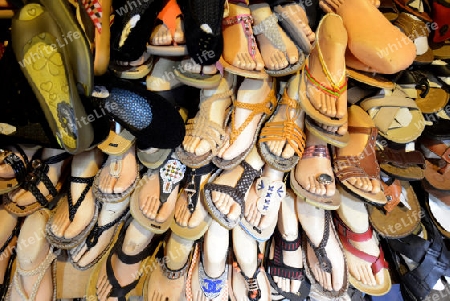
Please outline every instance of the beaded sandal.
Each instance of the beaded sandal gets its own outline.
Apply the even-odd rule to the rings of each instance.
[[[24,189],[31,192],[36,199],[36,202],[23,206],[14,202],[5,193],[3,200],[5,204],[5,209],[18,216],[26,216],[31,214],[44,207],[54,206],[59,199],[59,194],[70,172],[69,164],[71,160],[71,155],[67,151],[43,160],[36,158],[40,157],[43,149],[41,149],[36,152],[31,161],[27,175],[24,182],[19,189]],[[65,161],[61,167],[61,174],[55,186],[53,184],[48,175],[49,169],[49,165],[58,163],[62,161]],[[46,196],[39,190],[38,185],[41,181],[50,193]]]
[[[56,301],[56,283],[56,259],[59,252],[53,252],[53,247],[50,247],[47,255],[45,259],[40,263],[38,267],[33,270],[28,271],[24,270],[19,266],[17,264],[15,272],[6,297],[6,300],[11,300],[12,289],[15,289],[20,296],[22,300],[37,301],[36,298],[38,291],[44,276],[50,267],[52,274],[53,289],[52,300]],[[38,275],[36,282],[34,283],[32,291],[29,295],[26,293],[21,281],[20,277],[34,276]]]
[[[253,25],[253,32],[255,36],[264,35],[268,39],[275,49],[277,49],[282,52],[285,56],[287,61],[289,62],[289,58],[287,54],[286,46],[284,42],[280,33],[281,29],[278,24],[278,20],[277,15],[272,14],[257,25]],[[289,75],[295,73],[301,69],[304,65],[305,61],[305,56],[301,49],[297,45],[298,53],[299,58],[297,62],[289,65],[283,69],[279,70],[273,70],[266,68],[265,70],[268,75],[275,77],[279,77]]]
[[[212,109],[211,108],[214,102],[223,100],[224,99],[230,99],[229,104],[235,101],[234,91],[231,88],[229,91],[214,95],[202,101],[203,95],[201,93],[200,108],[195,118],[188,120],[186,126],[186,136],[195,137],[207,141],[210,146],[211,150],[203,155],[198,156],[193,153],[187,152],[181,144],[176,150],[176,153],[181,162],[192,168],[199,168],[209,163],[213,157],[217,155],[220,149],[225,143],[228,136],[225,132],[225,128],[231,113],[231,107],[229,107],[228,112],[225,112],[225,118],[222,125],[210,119],[209,115]]]
[[[335,105],[341,97],[345,97],[345,102],[346,100],[347,82],[345,61],[342,57],[341,77],[336,81],[334,80],[332,75],[329,70],[324,58],[320,47],[319,34],[321,25],[326,16],[321,21],[318,26],[316,37],[315,48],[317,48],[317,55],[323,72],[327,79],[329,86],[316,79],[309,69],[309,61],[312,57],[308,57],[305,67],[302,73],[302,78],[299,91],[300,100],[300,104],[303,110],[317,122],[329,126],[338,127],[344,125],[347,120],[347,115],[340,119],[335,119],[337,118],[327,116],[322,113],[310,102],[308,90],[306,86],[307,81],[314,86],[314,88],[318,90],[322,93],[335,99]],[[315,56],[315,53],[311,54]]]
[[[299,117],[301,113],[298,102],[290,97],[289,97],[286,88],[275,112],[269,120],[264,125],[259,136],[258,144],[261,155],[266,163],[278,170],[285,172],[287,172],[294,168],[298,161],[302,156],[305,145],[306,137],[301,127],[297,125],[296,121]],[[272,141],[280,142],[283,141],[294,149],[295,153],[294,157],[286,158],[273,154],[266,143]],[[286,116],[284,120],[275,122],[273,120],[282,104],[286,106]],[[291,118],[291,110],[295,110],[295,114]]]
[[[328,210],[335,210],[339,208],[341,202],[339,194],[337,190],[334,195],[329,197],[325,195],[320,195],[310,192],[301,185],[296,178],[296,169],[298,168],[298,164],[297,167],[291,171],[290,176],[290,180],[291,188],[294,190],[295,194],[304,199],[308,203],[314,206]],[[301,160],[305,160],[311,158],[324,158],[328,159],[331,168],[331,160],[327,145],[313,145],[308,147],[307,147],[305,151]],[[317,176],[317,180],[325,185],[329,185],[334,183],[334,179],[333,175],[323,173],[318,175]]]
[[[231,119],[229,127],[231,128],[228,144],[230,146],[237,140],[239,136],[254,118],[261,116],[252,139],[247,149],[233,159],[227,160],[221,158],[217,156],[213,157],[212,162],[222,169],[231,169],[237,166],[248,155],[255,144],[262,125],[265,121],[265,120],[271,116],[275,109],[277,104],[277,99],[275,95],[275,88],[276,84],[272,81],[272,88],[263,101],[259,103],[245,103],[238,100],[233,100],[233,109],[231,113]],[[237,108],[238,109],[251,111],[243,123],[237,128],[235,118]]]
[[[236,37],[227,36],[226,27],[237,25],[241,25],[247,40],[248,46],[248,52],[254,61],[255,60],[256,54],[259,53],[255,37],[254,38],[252,27],[253,22],[253,18],[250,14],[249,15],[250,11],[247,7],[249,14],[244,14],[233,16],[229,16],[223,19],[222,23],[224,40],[224,51],[225,53],[228,44],[226,40],[227,38],[231,40]],[[256,70],[247,70],[241,69],[233,65],[225,60],[222,55],[220,62],[226,71],[249,78],[261,78],[259,79],[267,78],[269,75],[263,70],[260,71]],[[229,4],[230,6],[236,4]]]
[[[54,246],[61,249],[70,249],[81,243],[92,229],[97,221],[100,206],[97,200],[95,200],[95,208],[91,220],[81,232],[72,238],[67,239],[63,236],[58,236],[53,233],[53,226],[55,214],[52,215],[48,221],[46,227],[47,240]],[[68,178],[70,183],[74,183],[87,184],[74,205],[72,198],[70,184],[68,189],[67,196],[65,199],[58,203],[55,212],[62,210],[69,212],[68,217],[69,221],[72,223],[78,210],[92,186],[95,177],[72,177]]]
[[[240,166],[235,168],[242,168],[242,174],[234,187],[227,185],[213,183],[214,181],[224,171],[220,169],[210,178],[209,183],[206,184],[204,188],[204,194],[205,206],[213,218],[222,226],[229,230],[233,228],[237,225],[244,214],[244,209],[245,195],[250,188],[255,178],[259,176],[261,172],[260,170],[255,170],[250,164],[245,161],[240,162]],[[212,199],[212,192],[215,191],[226,194],[232,198],[241,208],[241,212],[240,217],[236,220],[231,220],[217,208]]]

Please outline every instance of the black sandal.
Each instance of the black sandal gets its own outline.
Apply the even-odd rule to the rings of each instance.
[[[5,252],[11,252],[10,256],[6,270],[4,275],[3,282],[0,286],[0,300],[5,300],[7,294],[11,276],[12,272],[13,264],[15,260],[16,254],[16,248],[14,247],[11,249],[7,249],[14,237],[18,238],[21,226],[21,221],[19,220],[18,219],[16,225],[8,239],[6,241],[0,249],[0,254],[3,254]]]
[[[29,166],[28,174],[21,186],[21,188],[31,192],[37,201],[29,205],[23,206],[19,205],[11,200],[6,194],[4,197],[5,209],[14,214],[20,217],[29,215],[42,208],[49,208],[54,206],[59,199],[59,194],[70,172],[70,168],[67,168],[72,155],[67,152],[63,152],[57,155],[48,158],[44,160],[36,159],[41,156],[43,149],[39,149],[33,157]],[[66,161],[61,168],[61,174],[56,185],[53,184],[47,174],[49,170],[49,165],[58,163],[65,160]],[[44,196],[37,186],[42,181],[49,192],[48,196]]]
[[[24,182],[27,175],[30,163],[28,158],[24,151],[18,144],[12,145],[17,151],[23,159],[13,152],[8,150],[0,149],[0,156],[3,157],[3,163],[10,165],[13,170],[15,175],[14,178],[0,178],[0,194],[4,194],[9,192],[18,187]]]
[[[301,245],[302,238],[300,233],[301,229],[299,229],[298,238],[293,241],[287,241],[284,239],[276,226],[273,237],[274,251],[274,259],[268,259],[266,264],[267,277],[273,290],[274,288],[278,294],[274,300],[278,300],[278,296],[294,301],[300,301],[305,299],[309,295],[310,289],[310,284],[305,275],[304,268],[296,268],[286,265],[283,261],[282,251],[296,251]],[[301,285],[297,293],[295,293],[282,291],[272,277],[277,276],[287,279],[301,281]],[[274,297],[274,292],[272,292],[272,296]],[[270,247],[269,243],[266,247]],[[267,251],[266,254],[270,254]]]

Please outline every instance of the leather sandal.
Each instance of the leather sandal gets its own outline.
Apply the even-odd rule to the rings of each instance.
[[[376,158],[381,170],[390,176],[406,181],[413,181],[422,180],[424,176],[425,163],[425,159],[421,152],[416,150],[407,152],[404,150],[398,150],[387,147],[384,147],[384,149],[376,149]]]
[[[426,165],[424,174],[424,180],[428,182],[432,186],[437,189],[446,191],[450,191],[450,175],[449,171],[450,165],[450,147],[448,146],[440,140],[432,139],[424,137],[420,139],[420,143],[421,147],[426,159]]]

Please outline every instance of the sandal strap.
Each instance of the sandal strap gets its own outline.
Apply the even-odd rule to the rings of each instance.
[[[276,98],[274,89],[272,88],[262,103],[258,103],[254,104],[250,103],[244,103],[236,100],[232,102],[235,110],[239,108],[244,109],[251,111],[249,115],[241,125],[237,128],[235,128],[235,111],[233,111],[231,118],[231,126],[230,141],[230,145],[233,144],[239,135],[244,130],[257,114],[265,114],[261,118],[269,116],[272,114],[277,104],[277,100]]]
[[[302,240],[300,234],[295,240],[291,241],[288,241],[283,238],[277,226],[274,231],[274,238],[275,246],[279,249],[283,251],[296,251],[300,247]]]
[[[303,130],[299,127],[295,121],[300,113],[301,112],[297,101],[289,97],[285,89],[285,91],[280,101],[279,105],[287,105],[286,113],[286,117],[284,121],[280,121],[276,122],[270,121],[265,124],[261,131],[259,143],[263,143],[271,141],[279,141],[286,140],[289,144],[294,150],[296,154],[300,157],[302,156],[306,143],[306,137]],[[295,113],[293,117],[291,117],[290,110],[295,109]]]
[[[13,280],[16,290],[21,297],[22,300],[29,301],[35,301],[38,291],[39,287],[46,272],[48,268],[57,257],[53,252],[53,247],[50,247],[47,255],[45,259],[40,263],[38,267],[29,271],[23,270],[18,264],[16,268],[16,273],[14,273]],[[34,276],[38,275],[36,281],[33,285],[31,292],[28,298],[25,291],[22,285],[21,279],[18,277],[23,276]]]
[[[429,30],[428,28],[423,21],[419,20],[417,20],[408,14],[404,12],[401,12],[395,21],[393,22],[395,26],[399,27],[404,33],[407,36],[412,40],[414,40],[420,37],[426,37],[427,39]]]
[[[261,265],[263,256],[259,248],[259,243],[257,244],[258,252],[257,267],[255,271],[251,277],[246,276],[240,267],[239,263],[236,261],[233,262],[233,265],[234,269],[240,273],[244,279],[248,293],[248,297],[250,301],[258,301],[261,297],[261,292],[257,279],[257,277],[262,268]]]
[[[280,33],[280,29],[278,25],[278,18],[276,14],[272,14],[263,20],[257,25],[253,25],[253,32],[255,36],[258,35],[263,34],[272,44],[276,48],[282,52],[286,54],[286,46],[282,39],[282,37]]]
[[[326,158],[330,160],[331,160],[329,151],[327,145],[313,145],[306,147],[304,152],[302,156],[302,159],[312,158],[317,157]]]
[[[157,256],[158,261],[160,262],[159,266],[161,267],[163,275],[167,278],[171,280],[175,280],[185,275],[188,269],[189,263],[190,262],[189,257],[186,261],[183,267],[177,270],[171,270],[171,269],[167,267],[167,260],[164,260],[164,248],[160,248],[158,251]]]
[[[174,159],[169,156],[168,155],[168,159],[164,164],[159,170],[159,178],[160,198],[159,196],[160,202],[160,207],[166,202],[173,190],[176,186],[184,177],[186,169],[186,166],[177,159]]]
[[[74,177],[72,176],[69,178],[70,182],[76,183],[87,184],[83,190],[80,196],[77,200],[75,204],[73,204],[70,185],[69,184],[68,195],[69,220],[72,222],[77,212],[79,207],[80,207],[86,196],[92,186],[95,177]]]
[[[187,193],[188,199],[188,209],[192,214],[195,210],[200,196],[199,196],[201,188],[200,189],[201,183],[201,176],[209,174],[216,170],[216,166],[212,162],[198,169],[191,169],[187,174],[186,181],[186,185],[183,190]]]
[[[312,75],[307,65],[305,65],[305,72],[306,77],[313,85],[326,94],[333,97],[338,98],[346,91],[347,87],[347,81],[346,81],[335,87],[323,85],[321,82]]]
[[[23,159],[23,160],[17,155],[13,152],[9,152],[5,157],[3,160],[6,164],[10,165],[14,172],[16,180],[20,184],[24,181],[27,175],[29,165],[29,161],[28,157],[22,148],[18,145],[13,145],[13,146],[19,153]],[[9,151],[1,150],[5,153]]]
[[[102,23],[101,21],[103,16],[102,7],[99,1],[100,0],[81,0],[81,3],[86,11],[100,34],[102,33]]]
[[[169,0],[161,11],[158,15],[157,18],[163,21],[164,25],[168,28],[170,32],[172,37],[175,35],[176,27],[176,18],[182,14],[181,10],[179,6],[176,1],[177,0]]]
[[[200,247],[197,251],[199,255],[198,262],[199,266],[198,267],[198,280],[202,291],[205,296],[210,300],[217,298],[221,293],[225,289],[227,289],[228,270],[228,265],[226,262],[224,270],[221,275],[215,278],[208,276],[204,269],[202,252],[202,248]],[[197,257],[193,256],[193,260],[192,264],[194,264],[194,260],[197,260]]]
[[[330,232],[331,215],[330,211],[325,211],[324,226],[324,232],[323,237],[319,245],[320,246],[315,246],[314,244],[306,234],[306,236],[309,244],[313,250],[319,262],[320,268],[325,272],[331,273],[332,267],[331,261],[329,259],[327,255],[326,249],[325,249],[329,238]]]
[[[411,166],[415,166],[417,165],[421,167],[421,168],[425,168],[425,160],[423,154],[419,151],[416,150],[407,152],[403,150],[397,150],[386,147],[382,150],[376,150],[376,157],[379,164],[391,164],[398,167],[403,168],[407,168]],[[450,161],[450,154],[449,159]]]
[[[337,214],[335,215],[334,216],[335,226],[338,233],[347,239],[350,240],[358,242],[364,242],[370,240],[373,236],[373,232],[371,227],[369,225],[369,227],[365,232],[361,233],[357,233],[351,230]]]
[[[388,213],[389,213],[400,203],[401,199],[402,187],[400,181],[396,179],[389,184],[382,181],[381,182],[385,196],[386,196],[387,203],[383,207],[387,214]]]
[[[226,27],[234,25],[240,23],[244,30],[244,34],[246,35],[248,44],[248,51],[250,55],[253,59],[255,59],[257,48],[256,40],[253,34],[252,26],[253,22],[253,17],[249,14],[243,14],[235,16],[230,16],[223,19],[222,23],[222,27]]]
[[[4,254],[3,253],[6,249],[14,237],[18,237],[18,236],[20,229],[20,224],[18,220],[16,221],[16,225],[11,234],[5,242],[0,249],[0,254]]]

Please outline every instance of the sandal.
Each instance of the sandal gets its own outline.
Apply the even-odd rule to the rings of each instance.
[[[446,144],[439,140],[424,137],[420,139],[420,145],[426,159],[426,163],[424,180],[428,183],[433,187],[440,190],[446,191],[450,191],[450,172],[449,174],[450,161],[449,157],[450,147]]]
[[[5,300],[9,285],[10,285],[10,278],[12,274],[13,270],[13,265],[15,261],[16,255],[16,251],[17,241],[21,226],[21,223],[18,219],[14,228],[11,234],[0,248],[0,256],[4,261],[7,257],[9,253],[8,263],[5,272],[3,276],[3,282],[0,286],[0,299]]]
[[[388,147],[384,147],[383,149],[376,149],[376,157],[381,170],[388,175],[397,179],[407,181],[415,181],[422,180],[424,177],[425,161],[424,157],[420,151],[409,151],[392,149]]]
[[[178,197],[176,209],[180,203],[182,206],[186,206],[190,213],[190,218],[198,208],[198,206],[203,206],[203,203],[200,203],[202,198],[202,194],[204,187],[209,180],[211,176],[217,169],[214,164],[210,163],[198,169],[189,169],[186,174],[185,185]],[[200,239],[208,229],[212,220],[210,215],[207,212],[206,215],[202,222],[197,226],[192,228],[188,225],[184,226],[180,224],[180,222],[175,214],[174,222],[170,226],[173,233],[185,239],[194,240]],[[185,214],[183,218],[187,218]],[[204,210],[203,208],[199,210]]]
[[[189,167],[194,168],[199,168],[211,162],[212,158],[216,156],[225,143],[228,137],[225,128],[228,123],[229,117],[231,113],[231,103],[235,102],[235,98],[233,89],[228,90],[230,91],[214,95],[206,99],[202,92],[200,95],[200,107],[195,117],[187,121],[186,128],[186,136],[195,137],[207,141],[210,146],[211,150],[203,155],[198,156],[194,153],[187,152],[183,147],[182,143],[176,150],[177,157],[185,164]],[[210,119],[209,115],[212,109],[213,102],[225,100],[223,99],[229,99],[229,108],[224,113],[225,118],[222,124]]]
[[[14,214],[21,217],[29,215],[44,207],[52,207],[59,199],[59,194],[69,174],[70,170],[68,167],[71,160],[71,155],[67,151],[43,160],[36,157],[40,157],[43,149],[39,149],[33,156],[29,170],[24,182],[19,189],[23,189],[31,192],[36,199],[36,202],[25,206],[22,206],[12,201],[8,195],[4,195],[5,209]],[[53,184],[48,175],[49,169],[49,165],[58,163],[64,160],[64,162],[61,168],[61,174],[55,186]],[[46,196],[39,190],[38,185],[42,181],[49,192]]]
[[[266,260],[265,267],[266,273],[272,289],[275,289],[278,294],[291,301],[300,301],[305,299],[309,295],[310,289],[310,284],[308,280],[305,276],[304,268],[296,268],[286,265],[283,261],[283,251],[296,251],[301,246],[302,238],[299,231],[299,236],[293,241],[287,241],[284,239],[279,231],[278,227],[276,227],[274,232],[272,244],[274,245],[274,258]],[[297,293],[282,291],[272,277],[280,277],[291,280],[296,280],[301,281],[301,285]],[[266,246],[269,247],[270,243]],[[269,255],[269,252],[265,253]]]
[[[349,115],[359,120],[362,126],[348,126],[349,135],[359,135],[364,134],[368,136],[366,144],[364,148],[358,156],[343,156],[339,155],[341,149],[336,149],[333,157],[335,175],[344,186],[356,194],[363,198],[364,201],[371,203],[375,205],[381,206],[387,203],[386,197],[381,189],[378,193],[367,192],[349,183],[347,179],[354,177],[358,177],[379,180],[380,174],[380,169],[376,159],[376,155],[375,146],[377,134],[377,128],[369,125],[373,123],[369,116],[359,107],[353,105],[350,109]]]
[[[345,253],[347,252],[367,262],[371,263],[372,273],[374,276],[381,271],[384,275],[384,280],[383,284],[375,286],[368,285],[358,280],[349,272],[349,282],[356,288],[364,293],[375,296],[381,296],[386,294],[391,288],[391,280],[388,268],[388,265],[384,258],[384,254],[380,244],[379,247],[379,253],[378,257],[369,254],[364,251],[357,248],[351,242],[363,242],[374,239],[378,245],[378,240],[373,237],[373,231],[371,226],[369,225],[368,229],[363,233],[356,233],[343,221],[337,212],[334,215],[334,223]],[[342,197],[346,198],[350,198],[350,200],[358,202],[358,199],[342,190]],[[361,204],[365,211],[364,204]]]
[[[93,228],[98,218],[100,204],[95,199],[95,207],[93,215],[88,225],[78,234],[72,238],[67,239],[63,236],[61,237],[54,234],[52,229],[53,227],[55,213],[52,215],[47,222],[46,229],[47,240],[54,246],[61,249],[70,249],[81,243]],[[67,195],[64,200],[60,201],[56,207],[55,212],[57,212],[61,210],[68,211],[68,217],[70,222],[72,223],[78,210],[92,186],[94,181],[94,177],[75,177],[69,176],[69,183],[74,183],[87,184],[74,205],[71,194],[71,185],[69,184]]]
[[[233,228],[237,225],[244,214],[244,208],[245,196],[256,178],[260,176],[261,172],[260,170],[255,170],[250,164],[243,160],[240,164],[240,168],[242,168],[242,174],[234,187],[228,185],[216,184],[215,185],[214,180],[221,175],[224,170],[220,169],[214,173],[204,188],[204,199],[206,208],[214,219],[222,226],[229,230]],[[241,208],[240,218],[236,220],[231,220],[225,215],[221,213],[212,200],[212,191],[215,191],[226,194],[232,198]]]
[[[166,0],[164,7],[158,14],[157,19],[162,21],[164,26],[165,26],[169,29],[172,39],[171,45],[154,45],[150,43],[151,40],[155,31],[153,31],[151,36],[147,45],[147,52],[153,55],[164,56],[184,56],[188,54],[186,45],[178,45],[174,38],[176,27],[176,18],[179,17],[181,18],[182,14],[181,10],[176,0]],[[187,28],[183,31],[187,32]],[[186,42],[188,37],[185,37]]]
[[[412,234],[401,239],[387,239],[387,245],[392,255],[395,266],[394,270],[398,272],[399,280],[403,298],[408,301],[413,301],[423,300],[431,293],[437,281],[450,276],[450,253],[446,246],[440,234],[429,218],[427,214],[424,214],[421,221],[422,223],[420,228],[424,238],[417,235]],[[414,263],[415,268],[409,268],[407,261]]]
[[[301,111],[297,100],[293,99],[288,95],[287,88],[285,90],[278,105],[276,110],[269,120],[263,126],[260,134],[258,144],[261,155],[265,162],[274,168],[283,172],[287,172],[294,168],[298,161],[302,156],[305,146],[306,137],[301,127],[297,125],[296,120],[300,117]],[[272,141],[280,142],[283,141],[294,149],[295,153],[293,157],[287,158],[273,154],[266,143]],[[282,105],[286,105],[286,115],[284,120],[275,122],[273,120]],[[291,117],[291,110],[295,111],[294,116]]]
[[[68,251],[69,256],[69,260],[76,269],[83,271],[89,269],[99,262],[102,258],[109,250],[120,227],[127,219],[129,215],[129,211],[128,200],[126,200],[124,204],[125,205],[122,212],[112,221],[104,225],[99,226],[99,221],[97,221],[92,229],[86,237],[84,241]],[[86,246],[86,249],[83,255],[89,252],[91,249],[96,247],[100,237],[110,230],[113,229],[112,233],[107,235],[110,237],[107,245],[99,252],[95,258],[85,265],[81,265],[79,261],[75,261],[75,258],[80,251]],[[100,211],[99,215],[101,214],[102,208],[105,204],[99,203]]]
[[[296,195],[304,199],[308,203],[319,208],[327,210],[336,210],[339,208],[341,201],[339,192],[337,190],[333,196],[329,197],[325,195],[320,195],[310,192],[301,186],[301,185],[296,178],[296,168],[291,170],[290,177],[290,181],[291,187],[294,191]],[[319,157],[320,158],[325,158],[329,160],[331,165],[331,160],[327,145],[313,145],[306,148],[301,160],[305,160],[309,158]],[[332,184],[335,180],[333,176],[323,173],[316,176],[319,182],[324,181],[322,182],[326,185]]]
[[[161,168],[152,170],[153,169],[148,169],[146,173],[142,177],[136,189],[131,196],[130,209],[132,216],[145,228],[157,234],[161,234],[167,231],[172,223],[175,211],[176,200],[180,186],[180,182],[185,178],[186,166],[177,159],[171,156],[170,155]],[[159,185],[159,206],[156,215],[158,215],[162,206],[172,198],[169,202],[173,202],[173,209],[164,221],[157,222],[156,219],[152,220],[145,214],[141,208],[140,197],[141,199],[141,192],[146,185]]]
[[[219,60],[223,50],[222,22],[225,6],[225,0],[218,0],[205,2],[201,0],[179,0],[181,9],[184,16],[185,34],[188,53],[191,58],[197,63],[201,65],[214,65]],[[206,31],[207,28],[211,31]],[[208,55],[204,55],[206,52]]]
[[[228,145],[231,146],[239,136],[255,117],[258,118],[261,114],[253,139],[246,150],[231,160],[226,160],[214,155],[212,159],[213,163],[221,169],[231,169],[238,165],[250,152],[255,144],[262,125],[265,121],[275,110],[277,103],[277,99],[275,95],[275,84],[273,81],[272,86],[270,91],[262,102],[253,104],[241,102],[237,99],[233,99],[233,108],[231,113],[230,130]],[[235,115],[237,109],[243,109],[251,111],[250,113],[243,123],[237,128],[236,127]]]
[[[0,157],[4,164],[10,165],[14,172],[14,178],[0,178],[0,195],[7,193],[13,190],[21,185],[25,180],[28,173],[28,169],[30,168],[30,164],[29,159],[20,145],[17,144],[12,146],[23,159],[22,159],[17,155],[13,152],[9,150],[0,149]]]

